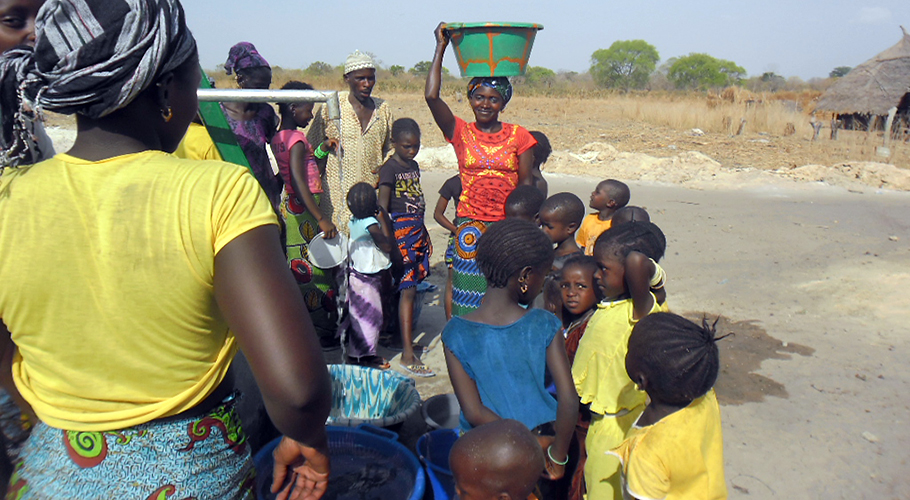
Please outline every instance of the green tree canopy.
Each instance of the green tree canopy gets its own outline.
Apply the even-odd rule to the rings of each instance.
[[[308,74],[318,76],[330,74],[335,68],[331,65],[325,62],[321,61],[316,61],[308,66],[305,71]]]
[[[392,65],[389,69],[389,70],[393,76],[398,76],[402,74],[405,70],[406,69],[402,66],[398,65]]]
[[[595,82],[600,86],[627,90],[644,88],[647,84],[650,76],[654,71],[660,58],[656,48],[643,40],[615,41],[608,49],[599,49],[592,54],[590,72]]]
[[[829,78],[839,78],[847,75],[853,68],[845,66],[841,66],[833,69],[829,74]]]
[[[554,71],[544,67],[530,66],[526,69],[525,78],[528,84],[535,85],[539,84],[548,85],[552,83],[556,78],[556,74]]]
[[[421,61],[417,63],[411,68],[407,71],[412,74],[418,76],[424,77],[428,74],[432,64],[430,61]],[[449,70],[443,66],[442,69],[442,75],[449,75]]]
[[[699,53],[693,53],[679,58],[670,66],[667,76],[677,89],[700,89],[717,88],[740,84],[741,79],[746,75],[745,69],[730,61],[715,58],[707,54]]]

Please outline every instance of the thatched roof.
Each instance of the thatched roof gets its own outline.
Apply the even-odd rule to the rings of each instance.
[[[910,36],[902,26],[903,37],[897,44],[855,68],[831,86],[819,99],[816,109],[830,111],[841,114],[857,113],[861,114],[886,115],[891,107],[898,106],[903,96],[910,91]]]

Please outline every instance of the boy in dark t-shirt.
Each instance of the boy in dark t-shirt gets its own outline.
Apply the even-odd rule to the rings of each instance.
[[[417,287],[429,274],[429,260],[432,250],[429,234],[424,223],[425,201],[420,182],[419,165],[413,160],[420,148],[420,129],[416,122],[409,118],[395,120],[392,126],[392,140],[395,153],[379,170],[379,203],[390,214],[402,262],[398,290],[400,294],[398,311],[402,345],[401,367],[413,376],[430,377],[436,374],[415,355],[412,342],[413,336],[413,313]]]
[[[444,305],[447,321],[451,319],[452,315],[452,308],[453,290],[452,286],[454,254],[455,250],[455,234],[457,231],[457,225],[453,219],[447,218],[445,214],[450,199],[454,202],[455,213],[457,213],[458,205],[460,200],[462,188],[461,180],[459,175],[454,175],[445,182],[438,192],[440,196],[438,200],[434,213],[434,219],[443,227],[450,231],[448,242],[445,255],[445,260],[448,270],[448,274],[444,297]]]

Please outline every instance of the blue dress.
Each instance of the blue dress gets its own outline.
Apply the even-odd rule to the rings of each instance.
[[[542,309],[531,309],[517,322],[504,326],[495,326],[475,322],[456,316],[449,321],[442,333],[443,342],[459,361],[468,375],[476,384],[483,404],[500,417],[518,420],[531,429],[556,419],[557,401],[547,392],[544,381],[546,368],[546,350],[554,338],[562,329],[561,323],[555,315]],[[472,428],[462,413],[460,418],[462,430],[466,431]]]

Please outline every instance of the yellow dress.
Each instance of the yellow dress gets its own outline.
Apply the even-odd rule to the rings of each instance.
[[[636,388],[626,372],[625,363],[629,337],[635,324],[633,300],[628,299],[599,304],[579,344],[572,370],[573,378],[582,403],[588,405],[593,414],[585,443],[588,457],[585,467],[585,478],[589,499],[621,499],[620,463],[617,458],[605,453],[619,445],[643,409],[646,401],[646,394]],[[658,312],[660,308],[655,298],[650,313]]]
[[[713,388],[705,395],[692,401],[687,407],[665,417],[652,425],[643,427],[633,426],[622,444],[610,452],[622,461],[623,486],[627,494],[635,498],[675,500],[692,499],[719,500],[727,498],[723,464],[723,443],[719,408]]]

